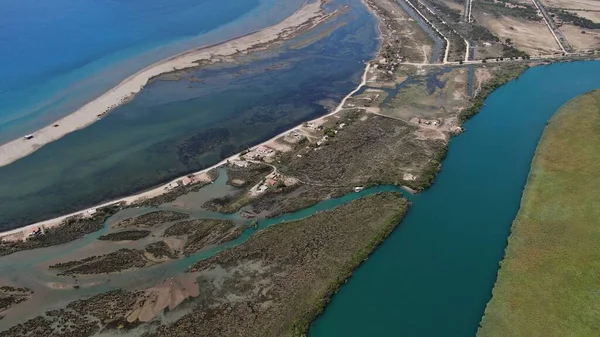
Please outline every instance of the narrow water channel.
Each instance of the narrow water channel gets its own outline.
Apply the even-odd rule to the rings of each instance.
[[[321,317],[312,325],[309,336],[314,337],[424,336],[466,337],[474,336],[495,281],[499,263],[503,255],[512,222],[518,210],[520,200],[535,149],[548,119],[565,103],[576,96],[600,87],[600,62],[590,61],[539,66],[528,70],[520,78],[500,88],[489,97],[483,110],[466,124],[467,132],[453,139],[442,170],[431,189],[413,198],[413,206],[400,226],[339,291]]]
[[[441,38],[421,17],[416,11],[403,0],[397,0],[397,2],[417,23],[429,36],[433,40],[434,44],[433,52],[431,56],[430,62],[433,63],[442,61],[444,49],[444,42]]]
[[[228,214],[198,210],[206,197],[220,197],[231,193],[232,188],[226,184],[227,176],[225,169],[218,169],[219,177],[214,183],[203,188],[197,192],[192,192],[179,198],[173,202],[162,205],[156,208],[131,208],[120,211],[106,220],[104,228],[81,239],[62,245],[19,252],[0,259],[0,278],[33,290],[39,296],[34,296],[28,304],[35,300],[35,307],[28,306],[17,307],[7,313],[0,323],[0,329],[8,328],[17,321],[21,322],[42,314],[46,311],[62,307],[72,301],[119,288],[137,290],[161,283],[165,278],[180,275],[190,266],[200,260],[208,258],[222,251],[244,243],[256,232],[271,226],[308,217],[318,212],[333,209],[353,201],[375,193],[394,191],[403,193],[410,198],[408,193],[396,186],[377,186],[343,196],[322,201],[311,207],[295,212],[259,221],[256,227],[250,226],[251,221],[241,217],[240,213]],[[106,234],[111,225],[123,219],[148,213],[157,210],[171,210],[190,214],[191,218],[218,219],[227,219],[248,227],[239,238],[210,248],[180,259],[168,261],[151,267],[119,273],[79,276],[76,281],[64,276],[57,276],[54,271],[48,270],[48,266],[57,262],[64,262],[107,253],[123,248],[120,244],[96,240],[102,235]],[[132,249],[143,249],[148,242],[146,238],[126,245]],[[79,289],[65,288],[47,287],[51,284],[82,285]],[[177,207],[183,200],[185,208]]]

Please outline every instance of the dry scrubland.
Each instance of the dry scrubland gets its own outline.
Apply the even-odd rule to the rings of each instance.
[[[576,98],[565,105],[549,123],[537,150],[517,218],[514,223],[506,252],[493,293],[493,297],[486,309],[478,337],[514,336],[533,337],[600,336],[600,207],[600,174],[598,170],[600,159],[600,90]]]
[[[600,3],[596,0],[542,0],[543,4],[549,7],[575,9],[596,10],[600,10]]]

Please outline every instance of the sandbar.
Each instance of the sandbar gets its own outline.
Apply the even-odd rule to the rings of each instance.
[[[305,29],[310,29],[329,17],[321,8],[322,0],[317,1],[303,5],[300,9],[279,23],[245,35],[213,45],[196,48],[160,61],[147,67],[127,78],[110,90],[68,115],[24,137],[15,139],[0,146],[0,167],[7,165],[34,152],[45,145],[59,139],[72,132],[86,127],[106,116],[113,109],[122,104],[127,102],[143,89],[150,79],[162,74],[187,68],[198,67],[202,61],[218,62],[220,58],[232,56],[239,53],[247,52],[251,49],[260,47],[266,44],[290,38],[299,31]]]

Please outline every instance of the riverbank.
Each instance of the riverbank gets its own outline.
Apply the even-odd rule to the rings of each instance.
[[[287,40],[321,23],[333,14],[325,14],[322,8],[323,0],[318,0],[305,5],[289,17],[277,24],[243,36],[217,44],[194,49],[171,57],[154,64],[129,77],[112,89],[82,107],[66,117],[62,118],[31,134],[32,139],[20,138],[0,145],[0,167],[7,165],[36,151],[45,145],[59,139],[72,132],[86,127],[106,116],[111,110],[133,99],[145,86],[151,79],[159,75],[177,70],[185,69],[218,62],[229,59],[237,54],[244,54],[256,49],[261,49],[282,41]]]
[[[600,235],[598,228],[599,215],[597,206],[600,201],[600,187],[597,164],[600,159],[600,133],[597,128],[600,118],[598,112],[600,108],[600,91],[594,91],[573,99],[563,106],[549,122],[537,148],[523,196],[519,212],[512,226],[511,233],[495,286],[492,299],[488,304],[478,332],[478,337],[507,336],[597,336],[600,305],[596,295],[590,295],[597,290],[600,255],[597,248]]]

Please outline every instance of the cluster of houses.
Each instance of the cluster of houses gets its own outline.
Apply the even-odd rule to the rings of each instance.
[[[322,145],[326,144],[329,137],[326,135],[324,135],[321,139],[317,141],[316,145],[318,146],[322,146]]]
[[[249,151],[245,154],[243,156],[245,159],[250,160],[263,160],[268,157],[273,157],[271,156],[275,155],[275,150],[269,147],[264,145],[261,145]]]
[[[430,120],[421,118],[414,118],[410,120],[412,123],[416,123],[420,125],[427,126],[442,127],[442,122],[438,119],[434,119]],[[447,130],[453,133],[457,134],[463,132],[462,126],[456,125],[456,121],[451,119],[449,120],[445,120],[443,126],[442,131]]]
[[[278,185],[280,181],[284,183],[284,177],[279,173],[275,172],[265,178],[264,182],[257,187],[256,190],[258,193],[262,193],[269,189],[270,188],[274,188]]]
[[[417,123],[420,124],[427,125],[438,126],[442,123],[440,121],[436,119],[432,120],[423,119],[421,118],[417,118]]]
[[[522,5],[512,3],[503,1],[495,0],[494,1],[494,3],[497,4],[503,5],[507,8],[514,9],[527,9],[527,7]],[[540,14],[538,10],[539,15],[541,15],[541,12]]]
[[[172,190],[176,188],[181,186],[185,186],[189,185],[193,183],[193,180],[188,176],[170,183],[166,187],[167,190]]]
[[[320,123],[317,123],[313,121],[309,121],[311,122],[306,122],[304,125],[304,127],[308,128],[314,131],[321,130],[322,130],[323,127],[322,126]]]
[[[288,133],[284,136],[284,140],[289,143],[296,144],[300,142],[304,139],[306,139],[306,136],[295,130],[289,133]]]

